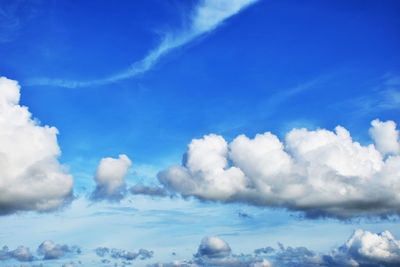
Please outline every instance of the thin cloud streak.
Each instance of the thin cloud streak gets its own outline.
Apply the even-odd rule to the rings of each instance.
[[[135,62],[127,69],[121,72],[101,79],[86,81],[78,81],[61,79],[39,78],[28,81],[26,85],[47,85],[70,88],[75,88],[107,84],[126,79],[131,78],[144,73],[151,69],[159,60],[163,56],[167,54],[171,51],[191,42],[196,38],[209,32],[217,28],[223,21],[239,12],[248,6],[259,0],[203,0],[194,10],[189,27],[176,33],[166,33],[163,40],[157,48],[153,50],[141,60]]]

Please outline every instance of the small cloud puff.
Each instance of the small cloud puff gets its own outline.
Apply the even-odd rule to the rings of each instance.
[[[133,165],[131,161],[126,155],[122,154],[117,158],[105,158],[101,159],[94,177],[96,183],[96,187],[94,191],[91,196],[92,200],[102,200],[117,201],[121,200],[124,196],[126,191],[125,178],[129,168]]]

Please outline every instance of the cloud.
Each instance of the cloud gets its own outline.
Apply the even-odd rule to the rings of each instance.
[[[7,246],[4,246],[0,251],[0,261],[6,261],[4,260],[14,259],[20,261],[24,261],[29,262],[34,260],[34,258],[29,249],[23,246],[19,246],[17,249],[10,251]]]
[[[52,241],[48,240],[41,243],[38,248],[38,254],[43,255],[43,259],[46,260],[58,259],[65,256],[65,254],[70,253],[76,253],[80,254],[81,250],[77,247],[75,246],[70,248],[68,245],[62,245],[56,244]]]
[[[165,188],[157,186],[148,186],[141,184],[137,184],[132,187],[128,190],[132,193],[130,194],[139,195],[147,195],[157,197],[165,197],[169,195]]]
[[[106,84],[133,77],[146,72],[152,68],[159,60],[163,56],[167,54],[171,51],[189,43],[198,37],[212,31],[220,25],[223,21],[236,14],[248,6],[259,0],[200,0],[198,5],[194,9],[191,15],[188,27],[175,31],[165,33],[162,41],[157,48],[153,49],[150,53],[141,60],[132,64],[130,68],[117,74],[97,80],[85,81],[75,81],[59,79],[54,79],[42,78],[29,81],[28,84],[33,85],[48,85],[71,88],[81,87]]]
[[[144,260],[149,259],[153,257],[154,252],[145,249],[141,249],[140,248],[138,252],[131,252],[123,250],[112,248],[114,249],[110,249],[105,247],[98,247],[95,251],[98,256],[101,257],[109,256],[115,259],[120,259],[129,261],[134,260],[138,258],[141,260]]]
[[[376,234],[358,229],[345,244],[338,248],[332,251],[330,255],[324,257],[325,261],[334,263],[338,265],[351,266],[400,266],[400,241],[395,239],[392,234],[388,231]]]
[[[32,119],[31,114],[26,107],[19,105],[20,95],[20,87],[16,81],[1,77],[0,82],[0,132],[0,214],[6,214],[24,210],[28,210],[47,211],[52,210],[66,203],[71,199],[72,193],[73,177],[65,172],[57,159],[61,153],[60,149],[57,143],[57,136],[58,132],[55,127],[41,126],[37,119]]]
[[[105,158],[101,159],[94,177],[96,183],[96,187],[94,192],[92,193],[91,198],[94,200],[104,200],[117,201],[123,198],[126,190],[125,177],[129,169],[132,165],[131,161],[126,155],[122,154],[117,158]]]
[[[400,130],[396,130],[396,124],[392,121],[382,122],[377,119],[371,122],[372,127],[369,132],[371,136],[374,140],[376,145],[377,150],[379,150],[383,156],[390,153],[395,154],[400,154],[399,131]]]
[[[398,195],[400,188],[400,157],[398,149],[397,131],[393,121],[382,122],[374,120],[370,132],[377,145],[378,149],[372,144],[364,146],[352,140],[350,134],[345,128],[338,126],[332,131],[321,129],[311,131],[306,129],[293,129],[286,136],[283,142],[270,132],[256,135],[253,140],[241,134],[229,144],[222,137],[213,134],[207,135],[200,139],[193,139],[184,155],[182,165],[175,165],[158,174],[159,181],[170,191],[179,193],[184,197],[194,196],[200,199],[222,202],[244,202],[259,206],[282,207],[292,210],[303,211],[309,217],[329,216],[341,218],[348,218],[356,216],[384,216],[399,212],[400,199]],[[387,152],[392,153],[385,157]]]
[[[217,237],[205,237],[201,242],[201,243],[198,249],[198,254],[197,252],[196,257],[200,257],[217,258],[224,257],[228,256],[231,252],[231,249],[227,243],[223,240]]]

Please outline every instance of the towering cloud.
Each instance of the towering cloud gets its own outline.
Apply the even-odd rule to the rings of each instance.
[[[122,154],[117,158],[105,158],[101,159],[96,172],[94,178],[96,182],[96,188],[92,195],[92,199],[97,200],[107,199],[110,200],[119,200],[123,197],[126,190],[125,177],[129,169],[132,165],[131,161],[126,155]]]
[[[71,175],[65,173],[57,159],[61,152],[57,142],[57,128],[46,126],[41,126],[37,119],[32,119],[31,114],[26,107],[19,105],[20,95],[20,87],[16,81],[1,77],[0,82],[0,196],[0,214],[5,214],[23,210],[34,210],[43,211],[55,209],[69,200],[72,194],[73,179]]]
[[[159,181],[171,191],[180,193],[185,197],[192,196],[202,199],[225,202],[243,202],[263,206],[283,207],[293,210],[305,211],[308,216],[333,216],[343,218],[365,215],[385,215],[399,212],[400,199],[398,195],[400,188],[400,161],[398,137],[398,131],[393,121],[382,122],[374,120],[370,132],[378,148],[372,144],[365,146],[353,141],[348,131],[339,125],[334,132],[322,129],[312,131],[305,129],[294,129],[287,134],[284,143],[278,137],[268,132],[256,135],[253,140],[241,134],[229,144],[220,136],[212,134],[200,139],[194,139],[189,145],[182,164],[174,166],[158,174]]]

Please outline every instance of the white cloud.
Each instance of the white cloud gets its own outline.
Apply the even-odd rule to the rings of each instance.
[[[323,129],[312,131],[305,129],[293,129],[286,135],[285,142],[280,141],[278,137],[268,132],[256,135],[253,140],[241,134],[229,144],[222,137],[212,134],[200,139],[194,139],[189,145],[182,164],[174,166],[158,174],[159,181],[170,190],[181,194],[185,197],[192,196],[208,200],[227,202],[243,202],[263,206],[283,207],[293,210],[302,210],[309,216],[334,216],[344,218],[355,216],[384,215],[399,212],[400,200],[397,193],[400,189],[400,155],[393,155],[386,157],[372,144],[365,146],[353,141],[349,132],[339,125],[334,132]],[[395,122],[390,121],[377,124],[375,120],[370,131],[376,137],[375,141],[382,137],[382,124],[385,130],[391,137],[395,131]],[[391,151],[399,143],[390,141],[385,143],[384,152]],[[377,148],[383,148],[381,143]]]
[[[400,130],[396,130],[396,124],[392,121],[382,122],[377,119],[371,122],[372,127],[369,132],[371,136],[374,140],[376,144],[377,149],[384,155],[392,153],[395,154],[400,154],[399,131]]]
[[[57,159],[61,152],[57,142],[57,136],[58,132],[55,127],[41,126],[37,120],[31,118],[31,114],[26,107],[19,105],[20,93],[20,88],[17,82],[1,76],[0,81],[0,132],[0,213],[10,213],[22,210],[38,210],[42,211],[55,209],[69,200],[72,194],[73,179],[71,175],[65,173]]]
[[[396,240],[390,232],[386,231],[376,234],[358,229],[344,245],[332,251],[330,255],[332,260],[338,265],[347,266],[364,266],[365,264],[369,266],[398,266],[400,263],[400,241]]]
[[[96,182],[96,188],[92,195],[92,199],[99,200],[103,199],[114,200],[118,200],[122,198],[126,189],[125,186],[125,177],[129,169],[132,165],[131,161],[126,155],[122,154],[117,158],[105,158],[101,159],[96,172],[94,178]]]
[[[190,20],[189,27],[172,32],[167,32],[159,46],[153,50],[141,60],[133,63],[130,68],[115,75],[96,80],[88,81],[75,81],[59,79],[47,79],[49,78],[34,79],[28,83],[32,85],[50,85],[71,88],[81,87],[106,84],[133,77],[148,71],[155,65],[162,56],[167,54],[172,50],[180,47],[192,41],[196,38],[213,30],[219,26],[224,21],[228,18],[236,14],[246,7],[258,1],[259,0],[200,0],[198,4],[193,11]]]

